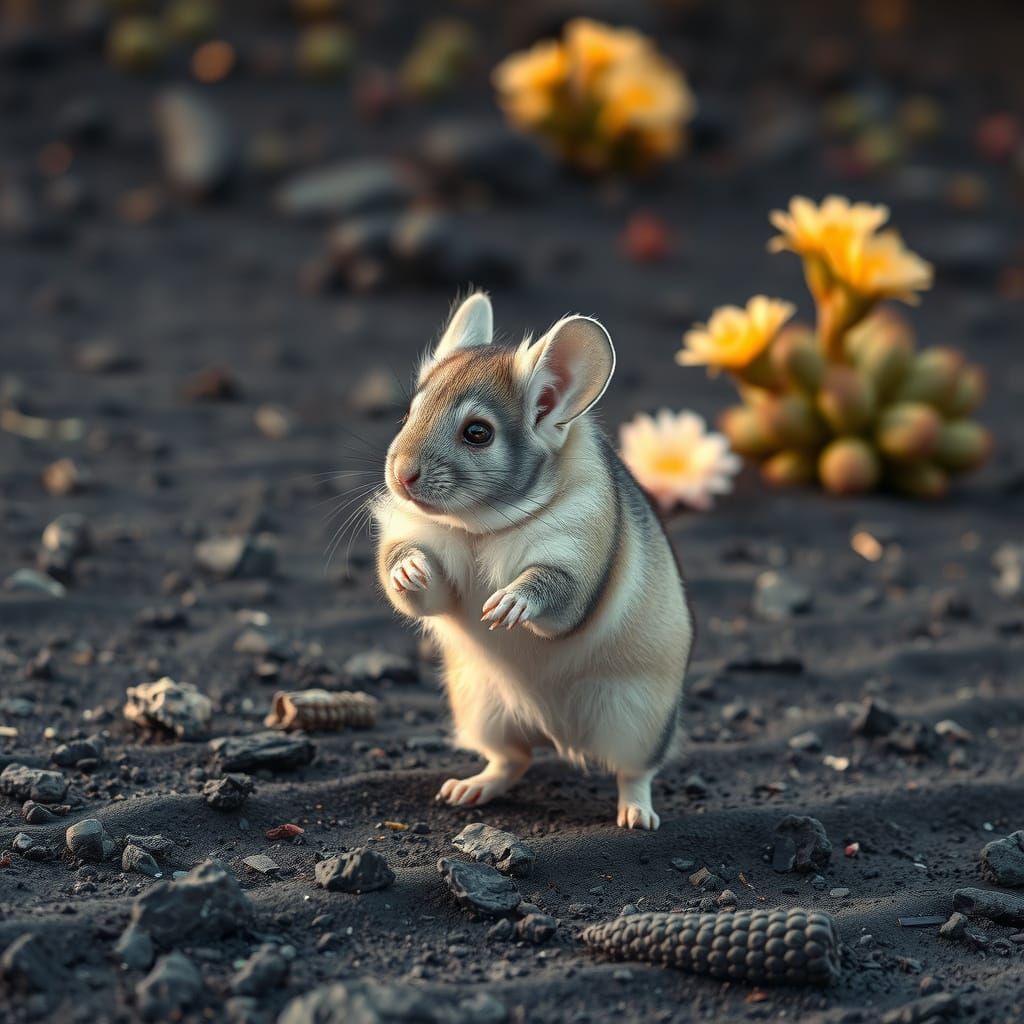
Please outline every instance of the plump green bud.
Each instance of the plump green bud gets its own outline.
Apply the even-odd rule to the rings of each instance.
[[[893,465],[888,469],[887,478],[894,489],[911,497],[933,500],[943,497],[948,492],[949,478],[944,470],[930,462],[916,462]]]
[[[783,329],[773,342],[770,349],[770,355],[778,377],[792,388],[814,393],[820,385],[825,367],[824,357],[812,331],[802,325],[793,325]]]
[[[840,365],[831,365],[826,370],[817,399],[818,410],[832,428],[839,434],[855,434],[867,427],[874,413],[875,403],[873,388],[869,381],[854,368]]]
[[[872,383],[879,402],[883,403],[896,392],[903,382],[914,358],[914,343],[908,324],[899,314],[886,308],[872,315],[848,333],[846,343],[847,352],[857,367]]]
[[[987,375],[980,367],[971,364],[964,367],[957,379],[949,400],[944,409],[950,416],[957,417],[967,416],[976,411],[983,401],[987,390]]]
[[[110,62],[121,69],[132,71],[145,71],[151,69],[161,57],[164,49],[164,40],[158,23],[152,18],[140,15],[119,19],[112,27],[107,39],[107,55]]]
[[[870,492],[877,486],[881,475],[881,463],[875,451],[864,439],[853,437],[840,437],[833,441],[822,451],[817,464],[818,476],[826,490],[836,495],[852,495]]]
[[[216,4],[210,0],[175,0],[165,11],[163,22],[168,35],[174,39],[182,41],[198,41],[209,37],[217,27],[219,12]]]
[[[990,454],[994,443],[991,432],[979,423],[966,419],[958,419],[943,424],[940,430],[934,454],[935,461],[943,468],[954,473],[970,471],[982,465]]]
[[[924,402],[940,408],[946,408],[951,401],[959,377],[964,369],[964,356],[952,348],[936,347],[922,351],[915,357],[908,372],[897,393],[899,401]]]
[[[769,484],[780,487],[805,485],[814,479],[816,465],[814,456],[807,452],[792,449],[779,452],[767,459],[761,466],[762,477]]]
[[[313,26],[303,31],[299,39],[296,58],[299,70],[310,77],[325,78],[340,77],[349,71],[352,62],[353,52],[352,38],[348,30],[339,25],[323,24]]]
[[[773,396],[757,405],[757,413],[765,428],[765,432],[786,448],[810,448],[819,444],[825,439],[826,429],[811,398],[799,391],[779,396]]]
[[[734,451],[746,458],[759,459],[777,450],[779,446],[777,440],[766,430],[762,419],[754,408],[742,405],[730,407],[724,411],[718,421],[719,429],[727,436]]]
[[[904,402],[885,409],[877,422],[875,436],[878,447],[885,456],[893,460],[910,462],[930,458],[935,451],[942,425],[941,417],[932,406],[919,402]]]

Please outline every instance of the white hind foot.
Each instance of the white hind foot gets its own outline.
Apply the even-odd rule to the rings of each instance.
[[[529,761],[491,760],[483,771],[467,779],[450,778],[442,786],[434,799],[456,806],[478,806],[506,793],[522,777],[529,765]]]
[[[638,775],[620,772],[617,777],[619,793],[617,823],[619,827],[656,831],[660,825],[660,818],[653,808],[651,796],[651,783],[655,773],[653,770]]]

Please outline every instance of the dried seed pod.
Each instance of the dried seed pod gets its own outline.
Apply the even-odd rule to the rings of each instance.
[[[586,945],[620,959],[638,960],[671,966],[690,973],[758,985],[829,985],[838,979],[840,971],[840,942],[833,918],[825,912],[796,908],[790,909],[740,911],[733,913],[649,913],[625,916],[584,929],[581,936]]]
[[[375,724],[377,700],[366,693],[348,691],[332,692],[321,689],[309,689],[301,691],[275,693],[270,714],[265,718],[265,725],[286,730],[300,729],[310,731],[338,730],[344,728],[370,728]]]

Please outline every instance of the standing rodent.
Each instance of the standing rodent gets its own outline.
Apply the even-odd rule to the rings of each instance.
[[[587,414],[602,395],[615,369],[615,352],[608,334],[596,320],[580,316],[563,318],[535,343],[527,338],[516,348],[492,345],[493,317],[488,296],[475,292],[460,305],[421,371],[406,419],[386,456],[387,491],[373,508],[378,528],[378,573],[387,597],[400,613],[422,621],[440,648],[458,745],[483,754],[488,764],[472,778],[445,781],[437,798],[458,805],[480,805],[506,792],[527,771],[534,747],[548,745],[578,766],[601,765],[618,777],[618,825],[656,830],[660,822],[651,801],[651,780],[673,745],[693,630],[683,580],[668,540],[647,499]]]

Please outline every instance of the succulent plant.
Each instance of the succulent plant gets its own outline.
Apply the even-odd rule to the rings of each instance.
[[[825,912],[797,909],[751,910],[728,913],[650,913],[630,915],[586,928],[580,936],[587,946],[621,960],[639,960],[674,967],[690,973],[758,985],[830,985],[838,979],[840,973],[838,933],[833,918]]]
[[[707,365],[711,373],[724,371],[733,377],[744,403],[724,411],[719,423],[736,453],[760,464],[763,479],[775,486],[799,486],[817,480],[827,491],[842,495],[863,494],[883,485],[914,498],[937,498],[947,493],[951,476],[979,468],[992,452],[991,432],[970,418],[984,399],[987,375],[954,348],[939,346],[916,351],[912,327],[885,299],[912,300],[931,283],[931,267],[908,250],[893,231],[877,232],[888,216],[887,209],[829,196],[819,207],[797,196],[787,213],[776,211],[771,220],[784,233],[770,244],[773,250],[790,250],[803,256],[806,279],[819,311],[816,328],[788,322],[796,307],[787,302],[756,295],[745,307],[725,306],[687,333],[677,363]]]

